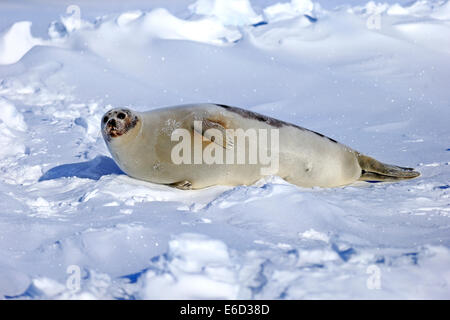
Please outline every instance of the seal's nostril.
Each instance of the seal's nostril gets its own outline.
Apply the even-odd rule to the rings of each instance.
[[[116,120],[114,119],[112,119],[108,121],[108,126],[115,127],[116,127]]]

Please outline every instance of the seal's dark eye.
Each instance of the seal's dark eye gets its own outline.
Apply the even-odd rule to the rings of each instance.
[[[121,113],[123,112],[120,113],[116,116],[120,119],[125,119],[126,116],[125,113]]]
[[[106,123],[108,121],[108,117],[106,115],[103,119],[103,123]]]

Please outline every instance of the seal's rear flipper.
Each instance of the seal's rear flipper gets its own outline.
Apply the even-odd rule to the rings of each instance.
[[[358,180],[365,181],[395,181],[415,178],[421,175],[420,173],[410,168],[401,167],[382,163],[370,157],[357,153],[358,162],[362,170],[361,176]]]

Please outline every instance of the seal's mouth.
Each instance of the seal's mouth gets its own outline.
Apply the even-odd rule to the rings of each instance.
[[[124,121],[117,121],[117,120],[113,118],[108,120],[104,127],[104,132],[107,137],[111,138],[115,138],[120,136],[124,134],[128,131],[126,122]]]
[[[115,119],[110,119],[112,120],[109,120],[105,127],[105,130],[106,134],[112,138],[118,137],[124,134],[129,130],[125,128],[128,127],[121,122],[116,121]]]

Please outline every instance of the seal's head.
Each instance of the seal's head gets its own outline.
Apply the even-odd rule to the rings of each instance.
[[[122,136],[135,127],[139,120],[138,116],[130,109],[122,108],[114,109],[109,111],[102,117],[101,124],[101,128],[104,138],[108,141],[115,138]]]

